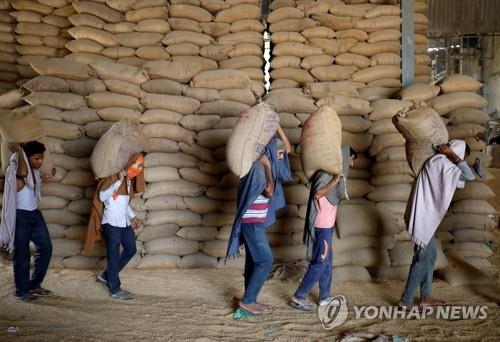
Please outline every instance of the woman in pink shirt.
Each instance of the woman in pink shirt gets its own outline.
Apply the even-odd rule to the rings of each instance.
[[[311,311],[316,309],[316,305],[307,299],[308,295],[315,285],[319,282],[319,293],[320,305],[328,302],[331,297],[332,271],[333,262],[331,246],[338,204],[342,198],[347,198],[346,187],[347,174],[357,156],[355,152],[349,147],[345,145],[342,149],[343,164],[342,173],[333,176],[323,171],[317,171],[311,179],[311,189],[307,211],[304,234],[304,241],[307,246],[307,257],[310,261],[309,267],[302,281],[291,300],[291,306],[304,311]]]

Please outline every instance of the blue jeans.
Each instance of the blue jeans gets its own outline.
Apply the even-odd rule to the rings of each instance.
[[[294,295],[297,299],[305,299],[316,284],[319,283],[319,296],[321,301],[331,296],[332,272],[333,261],[332,244],[333,228],[315,228],[315,241],[313,251],[313,255],[306,273]]]
[[[245,282],[245,292],[242,301],[245,304],[253,304],[257,302],[257,297],[264,283],[268,276],[272,266],[273,260],[272,252],[267,238],[264,226],[261,224],[242,224],[241,230],[246,251],[244,276]]]
[[[20,296],[27,293],[28,291],[39,287],[43,281],[49,265],[52,254],[52,245],[46,224],[44,218],[39,210],[30,211],[17,209],[16,214],[16,224],[13,261],[14,278],[16,289],[16,295]],[[33,241],[36,247],[34,270],[30,278],[30,241]]]
[[[421,250],[419,250],[416,244],[414,250],[414,255],[410,269],[405,289],[402,295],[401,299],[405,304],[409,304],[413,303],[414,296],[418,288],[420,287],[420,291],[421,297],[431,297],[432,293],[432,282],[437,252],[435,242],[435,238],[433,237],[425,248]]]
[[[119,277],[119,273],[136,254],[136,246],[135,235],[132,228],[129,226],[125,228],[117,227],[107,224],[103,224],[102,226],[104,233],[106,245],[107,259],[107,270],[103,272],[104,279],[107,279],[110,293],[113,294],[121,290],[121,283]],[[123,246],[123,250],[120,254],[120,246]]]

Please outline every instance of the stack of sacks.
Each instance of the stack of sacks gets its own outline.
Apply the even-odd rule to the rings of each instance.
[[[200,11],[205,11],[204,19],[196,26],[189,29],[195,31],[197,36],[205,36],[206,43],[194,54],[198,54],[202,57],[196,57],[204,66],[204,70],[221,69],[229,69],[238,70],[247,75],[251,82],[249,88],[259,97],[263,95],[264,91],[263,52],[263,37],[264,25],[260,22],[261,12],[258,1],[251,0],[247,1],[201,1]],[[245,98],[235,99],[222,93],[222,97],[214,100],[240,102],[251,105],[255,102],[251,100],[252,95]],[[186,14],[178,9],[177,14],[181,19],[171,18],[171,25],[176,24],[179,30],[186,30],[182,24],[186,21]],[[175,33],[173,43],[177,42],[182,33]],[[223,107],[231,104],[230,103],[222,103]],[[176,44],[170,49],[175,49]]]
[[[19,57],[16,48],[15,25],[15,20],[9,14],[12,9],[8,1],[2,1],[0,4],[0,94],[2,94],[9,90],[16,88],[16,82],[20,78],[16,66],[16,62]]]
[[[478,267],[491,266],[487,258],[493,253],[486,243],[493,239],[489,230],[496,226],[496,222],[493,218],[496,213],[495,209],[486,201],[493,197],[495,193],[483,182],[492,177],[485,171],[491,162],[491,157],[485,153],[486,143],[480,138],[486,129],[482,126],[489,118],[487,114],[481,111],[487,104],[486,100],[476,93],[482,87],[481,83],[468,76],[462,75],[452,75],[439,82],[441,94],[428,102],[439,114],[445,117],[448,122],[448,128],[450,139],[461,139],[467,142],[471,149],[471,154],[467,159],[468,165],[473,165],[476,159],[480,160],[482,169],[485,173],[485,179],[477,177],[475,182],[467,182],[464,190],[457,190],[448,215],[443,221],[439,229],[451,241],[444,247],[454,250],[472,264]]]
[[[191,239],[200,241],[201,252],[192,256],[182,258],[179,264],[181,268],[200,267],[222,267],[233,222],[236,211],[236,190],[238,183],[238,177],[231,173],[226,162],[226,145],[240,114],[249,110],[251,105],[257,101],[251,90],[251,81],[245,73],[239,70],[221,69],[217,70],[202,71],[195,76],[185,94],[199,100],[201,104],[195,115],[186,116],[181,119],[180,124],[185,128],[196,132],[196,142],[190,146],[186,143],[180,145],[183,152],[194,154],[197,158],[197,165],[179,170],[182,177],[198,186],[198,193],[192,198],[184,198],[185,206],[199,217],[199,222],[185,225]],[[243,258],[230,262],[231,266],[241,267]]]
[[[432,82],[431,74],[432,74],[431,60],[427,53],[428,48],[430,43],[426,35],[429,28],[429,21],[426,15],[429,7],[426,0],[422,1],[414,1],[414,7],[415,15],[414,13],[415,34],[414,39],[415,45],[414,49],[415,59],[415,75],[414,82],[427,84]]]
[[[16,24],[15,29],[17,45],[16,50],[20,56],[17,60],[17,70],[21,78],[18,83],[20,85],[30,79],[39,75],[30,67],[30,63],[54,57],[63,57],[69,53],[64,46],[72,39],[67,30],[72,25],[67,18],[73,11],[70,2],[65,0],[58,0],[54,1],[46,0],[38,0],[36,1],[10,1],[13,9],[10,13]]]
[[[362,11],[362,18],[353,26],[368,35],[368,39],[352,47],[350,53],[362,56],[370,59],[370,67],[355,73],[352,78],[355,81],[365,82],[368,86],[360,90],[360,96],[365,99],[372,101],[389,97],[393,94],[398,91],[401,86],[400,79],[401,71],[400,66],[401,60],[400,53],[401,47],[400,40],[401,36],[400,27],[401,22],[399,5],[389,5],[381,4],[370,8],[368,7]]]
[[[146,91],[154,93],[160,92],[176,96],[194,105],[192,112],[180,111],[177,107],[163,108],[177,113],[171,124],[179,125],[181,140],[177,147],[186,158],[177,165],[172,165],[177,176],[182,182],[169,180],[175,187],[166,187],[162,195],[177,196],[165,204],[179,213],[176,223],[180,228],[170,244],[188,241],[187,250],[177,252],[167,266],[184,268],[201,267],[222,267],[236,208],[236,189],[239,179],[229,171],[226,162],[225,146],[240,114],[250,108],[264,92],[263,57],[263,25],[259,22],[261,11],[258,1],[195,1],[187,3],[180,1],[169,6],[169,22],[171,30],[162,41],[174,63],[191,63],[192,79],[172,78],[172,71],[158,74],[164,78],[170,78],[170,83],[161,88],[152,80]],[[149,220],[165,214],[152,212],[162,208],[148,198],[146,202]],[[230,266],[242,267],[243,257],[229,263]],[[158,78],[150,72],[150,66],[159,62],[152,62],[143,65],[152,78]],[[146,253],[154,252],[154,242],[147,242]],[[153,256],[146,255],[143,264],[150,258],[154,264]],[[152,203],[154,210],[147,206]]]
[[[316,1],[305,3],[290,1],[278,2],[271,3],[271,12],[268,17],[273,47],[272,53],[275,57],[271,64],[272,89],[297,87],[314,81],[327,82],[350,80],[362,83],[361,97],[368,100],[386,97],[394,93],[401,85],[399,79],[400,73],[400,27],[399,6],[365,4],[347,5],[340,1]]]
[[[199,170],[201,162],[213,161],[212,151],[202,147],[194,142],[197,130],[210,128],[220,120],[218,116],[199,117],[195,115],[201,104],[198,99],[181,95],[191,88],[187,85],[195,75],[201,74],[202,66],[191,62],[153,61],[143,65],[151,79],[141,85],[145,93],[141,101],[145,110],[140,119],[144,126],[143,131],[150,140],[150,147],[145,159],[145,177],[147,184],[146,191],[143,197],[145,201],[141,205],[147,212],[145,226],[137,238],[145,244],[146,255],[139,267],[143,269],[176,267],[184,265],[212,263],[211,267],[215,267],[217,259],[205,260],[199,252],[201,245],[199,241],[214,239],[217,231],[202,226],[202,212],[207,209],[211,210],[201,196],[208,185],[217,183],[217,179]]]
[[[25,83],[23,87],[32,93],[23,99],[30,104],[36,106],[38,116],[47,133],[46,146],[50,152],[57,171],[55,177],[42,185],[43,198],[40,205],[49,228],[53,243],[53,266],[69,268],[97,268],[105,253],[103,246],[99,245],[87,256],[79,255],[85,236],[90,208],[90,202],[94,195],[96,182],[90,168],[89,157],[97,141],[113,123],[124,118],[136,119],[141,115],[139,99],[131,94],[140,90],[139,85],[147,80],[147,76],[137,68],[101,62],[88,66],[65,59],[50,58],[42,61],[34,62],[30,65],[41,75]],[[138,211],[138,216],[144,220],[146,213]],[[138,265],[138,257],[131,265]]]
[[[165,60],[170,58],[162,46],[161,41],[170,28],[166,20],[168,13],[166,0],[156,1],[108,1],[104,2],[84,1],[73,2],[74,14],[68,17],[73,27],[67,31],[74,39],[66,45],[67,49],[72,52],[68,57],[81,63],[91,63],[98,60],[111,61],[117,61],[133,65],[141,65],[148,60]]]

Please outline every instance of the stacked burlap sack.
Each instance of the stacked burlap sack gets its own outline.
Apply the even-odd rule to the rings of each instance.
[[[140,66],[149,61],[159,61],[164,60],[196,62],[205,70],[211,70],[219,68],[230,69],[240,69],[253,80],[258,81],[257,87],[263,91],[263,87],[259,84],[264,78],[262,67],[263,24],[259,22],[260,12],[259,1],[176,1],[156,0],[154,1],[109,1],[102,3],[91,1],[80,1],[72,3],[77,13],[68,18],[74,26],[68,31],[74,40],[68,43],[67,47],[72,53],[67,57],[83,63],[88,63],[98,60],[115,60],[122,63]]]
[[[416,1],[413,3],[415,12],[414,23],[415,24],[414,49],[415,62],[414,83],[420,83],[427,84],[432,81],[431,72],[432,74],[431,59],[427,54],[427,50],[430,42],[426,36],[429,28],[429,21],[427,17],[428,7],[427,0],[422,1]]]
[[[15,52],[20,56],[16,59],[17,65],[17,70],[21,78],[17,83],[20,85],[26,81],[37,76],[37,73],[30,67],[30,63],[52,57],[63,57],[68,54],[68,50],[64,46],[72,39],[67,30],[71,25],[67,17],[73,13],[73,9],[69,1],[63,0],[50,1],[46,0],[29,1],[25,0],[13,1],[10,1],[12,8],[9,13],[15,23],[15,43]]]
[[[491,265],[487,259],[492,253],[490,244],[492,237],[490,230],[497,226],[498,221],[495,209],[486,201],[494,196],[494,192],[483,182],[492,178],[486,169],[491,164],[491,157],[485,153],[486,143],[482,140],[485,129],[484,125],[488,120],[488,114],[482,111],[486,107],[487,103],[485,99],[477,93],[482,87],[481,83],[468,76],[462,75],[451,75],[442,80],[439,84],[441,91],[440,95],[430,100],[428,104],[448,121],[448,130],[450,139],[461,139],[467,142],[471,149],[471,153],[466,162],[471,166],[478,160],[484,173],[484,178],[477,177],[475,182],[466,182],[466,189],[458,189],[455,195],[449,213],[443,221],[439,228],[443,237],[443,241],[447,241],[444,247],[449,250],[453,250],[473,265],[479,267],[486,267]]]
[[[178,67],[166,70],[153,62],[143,66],[152,78],[151,83],[142,87],[153,101],[157,93],[163,93],[166,99],[159,107],[153,103],[148,107],[141,120],[145,123],[146,134],[162,139],[165,144],[176,140],[177,163],[174,158],[154,159],[151,155],[146,157],[146,173],[148,184],[145,206],[148,211],[145,230],[151,225],[150,235],[139,235],[139,239],[145,240],[146,255],[140,268],[165,267],[178,267],[182,268],[223,266],[230,232],[236,210],[236,189],[239,179],[228,170],[225,147],[240,114],[250,108],[264,92],[263,57],[263,25],[259,22],[261,11],[257,1],[233,2],[200,1],[188,4],[172,3],[169,7],[169,22],[171,30],[162,41],[174,63],[187,63],[190,74],[182,77],[174,72]],[[167,173],[158,170],[155,177],[149,169],[154,166],[171,167],[173,172]],[[170,111],[170,120],[154,113],[158,109]],[[165,123],[178,131],[169,135],[161,126]],[[243,258],[228,263],[241,268]],[[148,133],[148,126],[154,128],[156,124],[158,133]],[[167,224],[170,230],[160,231],[160,224]]]
[[[20,77],[17,68],[16,64],[19,57],[17,53],[16,46],[15,21],[9,14],[12,10],[12,8],[9,1],[3,0],[5,1],[0,2],[0,95],[12,89],[16,88],[16,83]]]
[[[90,63],[96,61],[118,61],[125,64],[136,65],[141,65],[150,60],[168,60],[170,57],[161,41],[165,38],[165,34],[171,30],[167,21],[168,13],[167,0],[143,1],[111,1],[76,1],[72,2],[74,14],[67,16],[72,25],[68,31],[73,39],[65,47],[72,53],[67,57],[82,63]]]

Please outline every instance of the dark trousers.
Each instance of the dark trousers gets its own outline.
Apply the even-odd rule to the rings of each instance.
[[[316,284],[319,283],[319,296],[321,301],[331,296],[332,272],[333,259],[332,246],[332,242],[333,228],[315,228],[315,241],[313,251],[313,255],[306,273],[295,293],[295,297],[299,299],[305,299]]]
[[[136,254],[136,244],[135,235],[131,226],[124,228],[112,226],[108,224],[102,225],[105,238],[107,253],[107,269],[103,274],[108,281],[108,285],[110,293],[113,294],[121,290],[121,284],[119,276],[119,273]],[[123,250],[120,254],[120,246],[123,246]]]
[[[273,260],[272,252],[269,244],[264,226],[261,224],[242,224],[241,230],[246,251],[244,279],[245,279],[245,292],[242,301],[245,304],[251,304],[256,303],[258,295],[265,281],[269,275],[272,266]]]
[[[405,288],[401,298],[405,304],[409,304],[413,303],[414,296],[417,290],[420,288],[420,293],[421,297],[432,297],[432,283],[437,253],[435,238],[433,237],[424,249],[419,249],[417,245],[414,246],[414,255]]]
[[[20,209],[16,211],[16,224],[13,261],[14,277],[16,289],[16,295],[20,296],[31,290],[39,287],[43,281],[49,265],[52,254],[52,245],[46,224],[44,218],[39,210],[29,211]],[[30,278],[30,240],[34,243],[36,247],[34,270]]]

